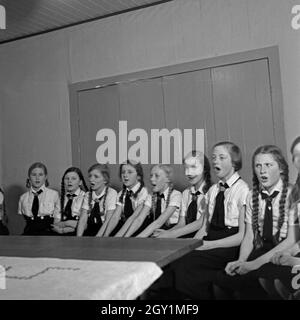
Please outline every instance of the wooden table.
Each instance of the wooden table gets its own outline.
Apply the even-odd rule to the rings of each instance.
[[[185,239],[122,238],[69,237],[23,236],[0,236],[0,264],[7,270],[5,276],[7,284],[7,290],[0,290],[0,300],[5,299],[13,300],[18,299],[45,299],[49,300],[58,299],[95,299],[100,300],[135,299],[147,289],[162,273],[161,268],[201,245],[201,240]]]
[[[163,267],[169,263],[177,259],[201,245],[202,241],[194,239],[165,239],[143,238],[123,238],[107,237],[103,238],[93,237],[86,237],[32,236],[0,236],[0,256],[21,257],[40,257],[87,260],[126,261],[148,261],[155,262],[159,267]]]

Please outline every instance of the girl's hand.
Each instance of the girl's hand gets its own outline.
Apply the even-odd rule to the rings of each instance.
[[[171,232],[164,230],[161,231],[161,232],[154,236],[157,238],[174,238],[171,233]]]
[[[239,267],[236,269],[236,273],[240,275],[243,275],[248,273],[259,268],[255,261],[248,261],[250,262],[245,262],[241,263]]]
[[[62,228],[55,224],[56,225],[52,225],[52,230],[60,234],[63,234],[63,228]]]
[[[284,257],[287,256],[291,256],[289,252],[285,251],[280,251],[278,252],[277,252],[272,256],[271,261],[274,264],[279,265],[281,264],[280,260]]]
[[[60,222],[56,222],[54,225],[59,227],[60,228],[66,227],[65,226],[65,222],[63,221],[58,221]]]
[[[294,257],[290,255],[288,255],[286,254],[281,257],[279,261],[280,265],[286,266],[290,266],[292,267],[296,265],[299,265],[300,263],[300,258]]]
[[[225,268],[225,271],[228,275],[233,276],[237,274],[236,271],[240,266],[243,262],[238,260],[237,261],[233,261],[228,263]]]
[[[199,247],[195,249],[197,250],[201,250],[199,251],[204,250],[208,250],[213,248],[212,244],[211,246],[211,241],[203,241],[202,245]]]
[[[163,229],[155,229],[153,233],[152,237],[157,237],[162,233],[166,231]]]

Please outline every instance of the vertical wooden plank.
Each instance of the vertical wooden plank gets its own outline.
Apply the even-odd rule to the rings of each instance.
[[[196,129],[204,129],[204,140],[205,153],[209,156],[215,140],[215,133],[213,112],[212,99],[212,87],[210,71],[209,68],[197,71],[184,73],[164,77],[164,98],[166,111],[167,129],[179,128],[183,135],[185,129],[193,129],[193,143],[195,147],[196,135]],[[176,164],[175,176],[175,180],[180,190],[187,186],[187,184],[182,166]]]
[[[215,68],[212,69],[213,92],[215,121],[216,123],[216,134],[217,140],[229,140],[235,143],[241,148],[243,155],[243,168],[241,172],[244,178],[251,184],[252,178],[251,159],[254,149],[259,146],[265,144],[275,144],[273,111],[272,108],[268,66],[267,59],[258,60]]]
[[[80,152],[80,165],[86,177],[88,168],[93,164],[96,163],[96,153],[97,149],[102,142],[96,142],[96,135],[98,130],[106,128],[113,129],[117,136],[118,132],[119,108],[118,89],[116,85],[100,88],[96,88],[89,90],[79,91],[78,94],[79,129],[79,141],[78,141]],[[113,187],[119,186],[119,180],[117,176],[117,165],[110,165],[111,173],[111,183]]]
[[[142,129],[146,132],[148,139],[148,161],[143,166],[145,184],[146,184],[149,189],[150,183],[149,183],[151,164],[151,129],[160,129],[165,128],[165,117],[163,105],[163,96],[162,91],[161,78],[156,78],[152,79],[142,80],[119,84],[120,102],[120,119],[127,122],[128,135],[132,129]],[[138,141],[138,137],[136,141],[127,141],[127,150],[130,151],[130,148]],[[161,156],[161,147],[158,151],[158,145],[155,148]]]

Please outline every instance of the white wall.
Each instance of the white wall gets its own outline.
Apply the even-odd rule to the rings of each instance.
[[[1,117],[4,135],[2,147],[2,161],[3,183],[9,193],[9,208],[12,216],[16,211],[15,196],[24,191],[24,183],[28,166],[37,159],[47,163],[51,184],[58,189],[62,173],[71,163],[71,148],[69,114],[68,84],[80,81],[99,78],[211,57],[276,45],[279,46],[284,105],[286,137],[289,146],[294,137],[300,134],[299,124],[300,114],[300,30],[296,31],[291,28],[291,7],[297,3],[291,0],[179,0],[113,17],[47,34],[6,44],[0,46],[0,95],[4,111]],[[19,220],[15,216],[10,228],[15,234],[21,231]],[[291,173],[295,176],[295,170],[291,166]]]

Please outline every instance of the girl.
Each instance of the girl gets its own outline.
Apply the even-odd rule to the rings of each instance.
[[[205,195],[211,185],[210,167],[208,159],[202,152],[192,151],[185,157],[184,162],[185,174],[191,186],[183,191],[181,208],[179,220],[176,226],[169,230],[157,229],[154,233],[154,237],[161,238],[175,238],[179,237],[183,238],[192,238],[201,226],[203,222],[201,218],[206,208]]]
[[[196,250],[187,255],[170,265],[158,282],[152,286],[148,292],[148,298],[166,298],[212,299],[212,283],[216,276],[218,271],[225,267],[227,262],[238,256],[238,249],[244,234],[244,216],[248,186],[241,178],[238,173],[242,166],[242,159],[240,149],[236,145],[231,142],[220,142],[213,147],[212,158],[213,167],[218,178],[219,182],[213,185],[209,190],[207,194],[207,210],[204,216],[202,225],[195,237],[203,240],[203,245]]]
[[[181,201],[181,193],[173,188],[172,181],[173,169],[168,165],[159,164],[152,167],[151,172],[152,195],[148,195],[143,208],[137,218],[133,222],[129,229],[128,233],[132,234],[136,231],[143,225],[147,227],[142,232],[137,235],[137,237],[150,237],[156,229],[162,228],[168,228],[178,222],[178,218]]]
[[[109,219],[111,215],[114,211],[116,207],[117,192],[113,189],[109,187],[110,175],[109,169],[107,165],[99,164],[95,164],[88,169],[89,176],[90,190],[85,195],[79,220],[77,230],[77,236],[96,236],[104,222]]]
[[[51,229],[53,222],[57,223],[61,220],[59,195],[57,191],[48,188],[47,169],[43,163],[37,162],[30,166],[28,173],[28,177],[26,183],[26,187],[30,189],[20,197],[18,208],[18,213],[24,216],[26,221],[26,225],[24,230],[23,235],[53,235],[53,231]]]
[[[273,296],[275,291],[274,286],[279,288],[279,294],[285,298],[290,294],[294,293],[295,288],[292,288],[292,278],[296,275],[292,273],[292,267],[296,265],[300,265],[300,240],[291,247],[283,251],[276,252],[271,259],[271,261],[274,265],[270,271],[268,276],[260,280],[262,285],[269,294]],[[300,151],[300,137],[297,137],[292,144],[290,151],[291,151],[293,163],[298,171],[297,179],[291,193],[291,202],[292,206],[290,214],[297,218],[298,215],[298,224],[300,217]],[[297,237],[299,240],[299,228]],[[286,291],[286,296],[282,294]],[[279,279],[282,283],[280,286]],[[273,280],[277,278],[279,280]]]
[[[5,210],[4,195],[4,194],[1,188],[0,189],[0,235],[8,235],[9,233],[9,232],[6,226],[7,222],[7,218]]]
[[[53,230],[58,233],[65,235],[72,236],[76,235],[76,230],[82,207],[83,201],[87,187],[82,173],[80,169],[75,167],[69,167],[65,172],[62,178],[61,185],[61,193],[60,202],[62,210],[62,221],[61,221],[54,225]]]
[[[267,145],[258,148],[254,153],[252,160],[253,176],[253,189],[249,194],[247,198],[246,225],[246,232],[240,250],[239,258],[232,262],[228,263],[225,269],[226,273],[219,273],[216,283],[222,287],[228,288],[239,294],[239,298],[254,298],[263,297],[261,288],[258,283],[258,278],[263,276],[269,273],[268,268],[271,258],[276,251],[282,250],[290,246],[295,243],[296,229],[295,223],[293,215],[289,214],[289,197],[291,189],[288,183],[288,166],[279,148],[271,145]]]
[[[126,162],[120,165],[119,176],[123,184],[123,190],[118,195],[118,199],[117,207],[107,226],[103,226],[98,235],[101,236],[104,234],[104,236],[114,235],[117,237],[123,237],[121,236],[130,237],[133,232],[129,232],[129,228],[140,212],[148,195],[147,189],[144,187],[143,172],[142,165],[131,160],[127,160]]]

